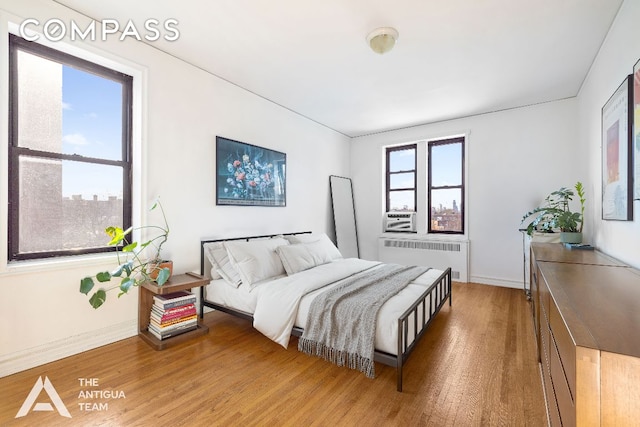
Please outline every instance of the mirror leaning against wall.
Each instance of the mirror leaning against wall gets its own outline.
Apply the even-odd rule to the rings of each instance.
[[[355,212],[351,178],[330,175],[330,185],[333,213],[337,244],[337,246],[344,258],[359,258],[359,253]]]

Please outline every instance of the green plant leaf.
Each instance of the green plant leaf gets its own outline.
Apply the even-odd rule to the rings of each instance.
[[[166,283],[169,278],[170,274],[170,269],[168,268],[162,268],[159,272],[157,276],[156,282],[158,286],[162,286],[165,282]]]
[[[86,277],[81,280],[80,291],[82,293],[86,295],[92,290],[94,286],[94,282],[92,278],[90,277]]]
[[[128,245],[124,246],[122,249],[123,252],[133,252],[133,250],[137,247],[138,243],[137,242],[133,242]]]
[[[111,275],[114,277],[119,277],[121,276],[124,269],[124,265],[120,265],[117,269],[112,272]]]
[[[89,302],[94,309],[98,308],[105,302],[106,298],[106,292],[105,290],[101,288],[93,294],[89,301]]]
[[[108,245],[112,246],[116,246],[120,244],[125,239],[126,235],[130,233],[133,229],[133,227],[130,227],[126,230],[121,229],[123,228],[110,226],[105,229],[105,233],[112,238]]]
[[[136,281],[132,278],[127,277],[123,279],[121,283],[119,288],[123,293],[127,293],[131,287],[135,285]]]
[[[116,246],[120,244],[124,238],[124,231],[119,227],[107,227],[105,230],[106,234],[110,237],[111,237],[111,241],[107,244],[111,246]]]
[[[133,262],[132,260],[129,261],[120,265],[112,272],[111,271],[111,276],[116,277],[121,277],[124,271],[125,274],[126,272],[126,277],[129,277],[131,274],[131,266]]]
[[[105,271],[106,272],[101,272],[96,275],[96,279],[100,282],[107,282],[111,280],[111,275],[110,273]]]
[[[116,234],[117,230],[117,228],[113,226],[108,226],[110,227],[105,228],[105,232],[108,236],[113,238]]]
[[[128,261],[128,262],[122,265],[122,267],[126,273],[127,278],[128,277],[130,276],[132,272],[132,268],[131,267],[133,263],[133,261]]]

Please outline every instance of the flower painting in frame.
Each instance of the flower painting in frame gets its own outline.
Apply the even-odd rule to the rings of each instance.
[[[248,206],[272,206],[281,207],[286,206],[286,154],[261,147],[217,136],[216,141],[216,205]]]
[[[640,200],[640,60],[638,60],[634,66],[633,79],[633,100],[634,118],[633,133],[634,167],[634,200]]]
[[[602,109],[602,218],[606,220],[632,220],[633,195],[632,172],[633,165],[632,138],[632,127],[633,117],[632,100],[633,96],[632,87],[632,76],[628,75],[606,103]]]

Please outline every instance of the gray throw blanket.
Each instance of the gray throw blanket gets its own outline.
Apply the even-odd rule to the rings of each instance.
[[[361,371],[369,378],[375,378],[374,361],[374,348],[376,320],[379,309],[385,302],[430,268],[426,267],[406,266],[391,264],[385,264],[354,275],[344,283],[316,297],[312,302],[303,335],[299,340],[298,350],[307,354],[319,356],[339,366],[344,366]]]

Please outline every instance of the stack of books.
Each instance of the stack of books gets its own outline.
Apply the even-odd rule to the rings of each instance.
[[[151,310],[148,331],[157,338],[161,340],[171,337],[193,330],[197,328],[197,313],[195,304],[196,296],[190,292],[184,291],[180,291],[163,295],[153,295],[154,303]]]

